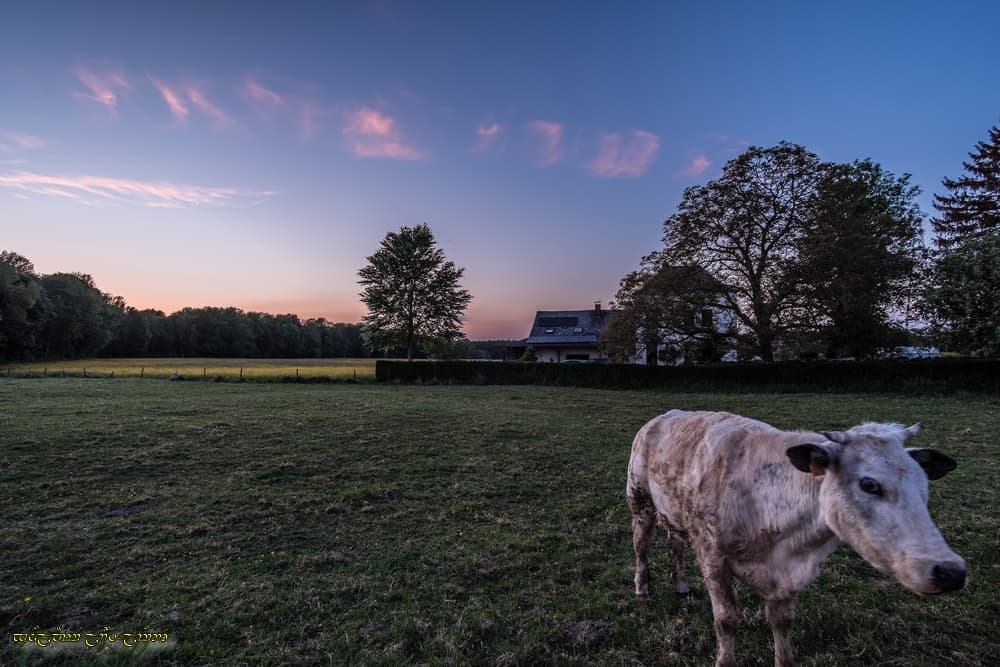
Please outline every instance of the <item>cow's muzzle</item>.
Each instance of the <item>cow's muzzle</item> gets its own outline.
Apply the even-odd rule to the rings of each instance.
[[[934,566],[932,572],[932,578],[934,589],[934,593],[943,593],[958,590],[964,587],[966,580],[966,568],[964,563],[958,562],[952,562],[948,563],[941,563]]]

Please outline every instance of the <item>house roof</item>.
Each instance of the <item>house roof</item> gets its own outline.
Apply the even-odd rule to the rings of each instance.
[[[600,336],[613,316],[613,311],[590,309],[589,310],[555,311],[537,311],[529,335],[524,342],[529,345],[583,345],[596,346]]]

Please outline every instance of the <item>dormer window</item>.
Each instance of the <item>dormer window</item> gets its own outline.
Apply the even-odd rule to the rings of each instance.
[[[577,334],[582,334],[583,332],[583,328],[581,327],[578,327],[574,328],[574,333]]]
[[[545,329],[545,333],[548,334],[554,334],[554,329],[550,329],[552,328],[548,329]]]

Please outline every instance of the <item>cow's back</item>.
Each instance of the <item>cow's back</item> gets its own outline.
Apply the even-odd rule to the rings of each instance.
[[[768,529],[768,513],[783,494],[797,492],[802,481],[787,460],[785,450],[817,435],[781,431],[762,422],[725,412],[690,412],[674,410],[649,421],[634,438],[629,468],[629,493],[647,494],[669,525],[685,532],[707,532],[732,544],[735,549],[747,548],[757,531]]]

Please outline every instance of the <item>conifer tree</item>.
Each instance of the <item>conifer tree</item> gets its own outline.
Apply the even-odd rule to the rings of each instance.
[[[935,195],[934,207],[940,212],[940,217],[932,220],[938,246],[947,249],[968,238],[978,238],[991,231],[1000,231],[1000,127],[995,126],[990,129],[988,142],[977,142],[975,150],[968,154],[972,161],[962,161],[967,173],[957,179],[944,178],[943,183],[949,194]]]

